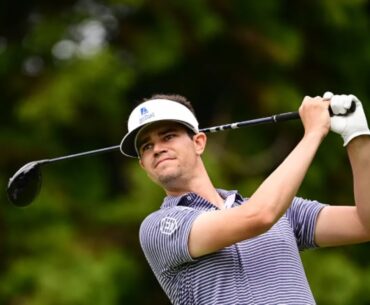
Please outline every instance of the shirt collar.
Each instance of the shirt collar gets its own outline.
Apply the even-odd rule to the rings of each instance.
[[[201,200],[207,202],[209,201],[205,200],[205,199],[193,192],[189,192],[182,195],[176,196],[174,196],[170,195],[165,197],[163,203],[162,202],[161,208],[168,208],[181,205],[184,206],[190,206],[193,202]],[[224,199],[233,194],[235,194],[235,201],[240,204],[245,200],[238,192],[237,190],[230,190],[216,189],[216,190],[220,196]]]

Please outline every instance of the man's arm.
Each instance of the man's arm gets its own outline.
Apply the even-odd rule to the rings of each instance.
[[[305,134],[300,142],[284,161],[260,186],[250,198],[247,204],[235,208],[224,210],[204,213],[197,217],[192,226],[189,238],[189,249],[190,253],[193,258],[208,254],[240,241],[256,236],[265,232],[282,216],[290,205],[295,195],[303,180],[321,142],[328,132],[330,124],[328,111],[329,103],[322,100],[322,98],[312,98],[306,97],[303,102],[299,110],[301,119],[305,128]]]
[[[354,139],[348,144],[347,149],[352,169],[353,174],[355,206],[327,206],[319,214],[316,226],[315,235],[315,241],[320,246],[334,246],[358,243],[370,240],[370,196],[369,192],[370,186],[370,136],[361,136]]]

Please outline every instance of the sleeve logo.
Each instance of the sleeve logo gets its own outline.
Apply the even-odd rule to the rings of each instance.
[[[176,219],[171,217],[166,217],[162,219],[160,223],[160,231],[162,234],[169,235],[173,234],[174,231],[178,228],[178,224]]]

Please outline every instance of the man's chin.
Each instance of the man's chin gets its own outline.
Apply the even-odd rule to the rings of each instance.
[[[158,176],[158,183],[162,185],[163,187],[175,185],[179,183],[180,177],[177,173],[167,173],[169,174],[165,174]]]

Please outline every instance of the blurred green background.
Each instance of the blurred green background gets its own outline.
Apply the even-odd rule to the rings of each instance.
[[[183,1],[115,0],[105,1],[83,0],[47,1],[43,0],[15,1],[5,0],[0,2],[0,97],[1,104],[0,155],[0,181],[2,186],[0,212],[0,305],[66,305],[169,304],[146,263],[139,246],[138,231],[141,220],[162,203],[163,191],[149,181],[134,160],[125,158],[118,152],[57,163],[43,168],[43,187],[35,202],[26,208],[16,208],[8,203],[5,192],[8,179],[19,167],[30,161],[59,156],[118,144],[126,131],[126,117],[137,101],[154,93],[179,93],[189,98],[196,108],[201,127],[205,127],[297,110],[303,97],[321,95],[327,90],[342,94],[354,94],[359,97],[370,115],[370,87],[368,83],[370,68],[370,2],[361,0],[275,1],[218,0],[210,1],[193,0]],[[238,190],[248,197],[263,179],[280,163],[301,137],[303,129],[299,120],[279,124],[228,131],[209,136],[209,146],[204,158],[216,186]],[[370,279],[369,244],[307,251],[302,256],[307,274],[318,304],[370,304]],[[322,145],[298,195],[324,202],[340,204],[353,202],[351,172],[341,138],[331,133]]]

